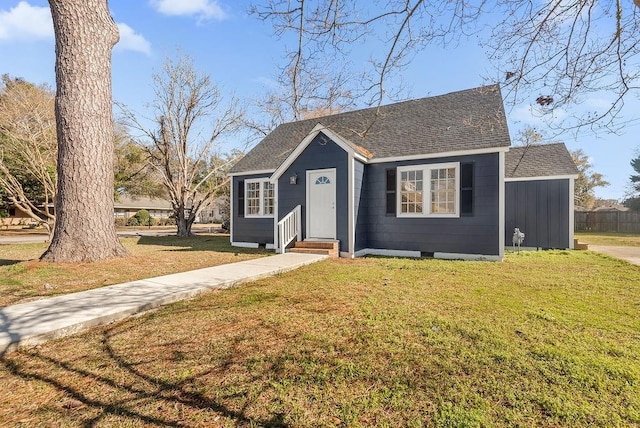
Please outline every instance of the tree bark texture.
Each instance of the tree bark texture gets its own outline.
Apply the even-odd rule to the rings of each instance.
[[[51,245],[41,258],[43,261],[62,262],[96,261],[128,254],[117,238],[114,220],[113,179],[113,135],[111,77],[111,52],[119,37],[118,29],[110,15],[106,0],[49,0],[54,26],[56,45],[56,116],[58,147],[58,192],[55,206],[57,219]]]

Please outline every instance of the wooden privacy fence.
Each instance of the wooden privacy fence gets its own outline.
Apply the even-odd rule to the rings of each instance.
[[[625,212],[617,211],[576,211],[574,216],[575,232],[614,232],[640,234],[640,212],[635,212],[629,211]]]

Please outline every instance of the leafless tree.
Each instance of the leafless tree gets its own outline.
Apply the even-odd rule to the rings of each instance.
[[[56,177],[56,166],[57,148],[54,109],[54,95],[52,90],[45,86],[37,86],[23,80],[3,76],[0,86],[0,190],[14,207],[25,213],[33,220],[44,226],[50,234],[55,221],[55,216],[51,208],[57,192]]]
[[[611,104],[604,109],[570,117],[559,125],[564,129],[601,126],[615,130],[618,125],[615,120],[628,97],[638,93],[640,73],[638,65],[640,18],[640,9],[630,2],[585,0],[548,0],[541,2],[526,0],[501,0],[496,2],[456,0],[443,2],[429,2],[422,0],[388,0],[384,2],[359,0],[271,0],[252,7],[252,12],[260,18],[272,22],[276,35],[288,35],[296,40],[289,50],[291,64],[303,68],[307,59],[325,51],[331,63],[348,61],[349,47],[374,38],[381,39],[386,48],[381,55],[372,57],[367,77],[352,85],[368,95],[368,104],[378,105],[388,96],[390,75],[402,71],[417,52],[431,45],[454,47],[463,36],[476,35],[496,67],[496,73],[489,79],[494,83],[501,83],[510,102],[514,105],[529,101],[543,114],[552,115],[556,109],[566,109],[583,101],[587,96],[605,93],[613,98]]]
[[[61,262],[94,261],[127,255],[125,248],[118,240],[113,217],[114,208],[113,191],[113,135],[111,69],[111,50],[119,39],[118,28],[109,13],[107,0],[48,0],[53,20],[56,45],[56,90],[55,107],[58,148],[57,174],[56,223],[50,246],[40,259],[44,261]]]
[[[347,110],[355,105],[357,95],[351,92],[351,81],[353,77],[346,67],[335,64],[328,66],[322,62],[324,58],[317,53],[310,57],[300,57],[302,51],[297,51],[290,55],[289,61],[274,82],[270,82],[264,95],[253,101],[259,113],[251,117],[246,117],[245,125],[252,133],[250,140],[258,140],[263,138],[280,124],[339,112]]]
[[[226,104],[218,87],[212,83],[209,76],[196,70],[190,58],[181,54],[177,60],[166,59],[162,72],[153,75],[155,99],[152,105],[155,115],[150,121],[153,127],[145,126],[146,121],[124,108],[123,113],[130,126],[140,131],[146,142],[151,164],[156,168],[171,201],[177,225],[178,237],[191,235],[191,227],[200,211],[210,205],[227,181],[225,163],[219,162],[220,138],[237,130],[241,124],[243,113],[234,97]]]

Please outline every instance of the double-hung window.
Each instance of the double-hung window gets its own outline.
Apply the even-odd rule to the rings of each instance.
[[[275,207],[275,184],[271,183],[268,179],[250,179],[245,181],[245,191],[244,195],[245,209],[245,217],[271,217],[274,215]]]
[[[459,217],[459,163],[450,163],[397,167],[397,216],[402,217]]]

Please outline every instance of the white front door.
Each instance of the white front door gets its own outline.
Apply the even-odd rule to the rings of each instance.
[[[325,169],[321,170],[307,171],[307,238],[336,239],[336,169]]]

